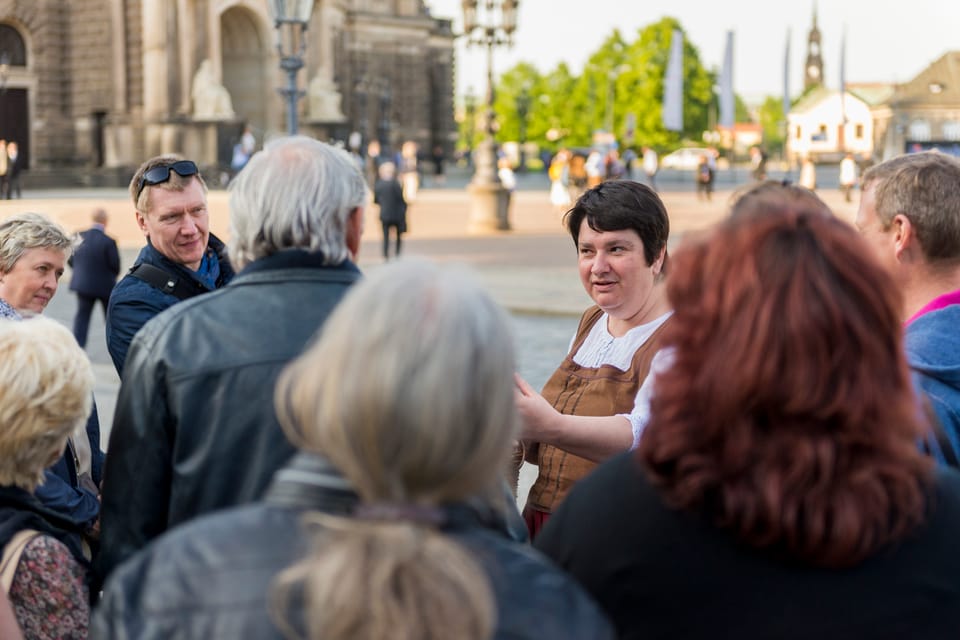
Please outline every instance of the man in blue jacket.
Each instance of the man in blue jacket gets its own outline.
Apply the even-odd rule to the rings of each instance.
[[[130,271],[114,288],[110,298],[106,325],[107,347],[118,373],[122,374],[128,348],[135,334],[148,320],[180,301],[224,286],[232,279],[234,272],[226,256],[224,244],[209,232],[209,216],[207,206],[207,187],[195,163],[174,155],[165,155],[150,159],[139,168],[128,186],[136,209],[136,220],[147,241]]]
[[[921,391],[924,404],[936,416],[926,447],[942,463],[960,467],[960,343],[957,339],[957,329],[960,325],[960,160],[939,152],[924,152],[899,156],[871,168],[864,174],[861,201],[856,221],[857,226],[895,278],[904,299],[905,347],[915,385]]]
[[[105,209],[97,208],[92,215],[93,226],[79,234],[80,242],[67,261],[73,271],[69,288],[77,294],[77,310],[74,318],[73,333],[79,345],[84,348],[87,338],[90,319],[94,307],[98,301],[106,315],[111,292],[116,282],[120,268],[120,259],[116,241],[104,233],[108,218]]]

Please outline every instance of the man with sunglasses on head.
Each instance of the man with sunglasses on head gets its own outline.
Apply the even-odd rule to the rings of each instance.
[[[232,279],[234,272],[227,258],[224,243],[209,232],[209,215],[207,207],[207,187],[195,163],[175,155],[161,155],[143,163],[130,181],[129,190],[135,206],[137,222],[147,241],[130,271],[114,288],[110,297],[106,323],[106,333],[108,349],[118,373],[122,375],[128,348],[135,334],[153,317],[182,300],[223,287]]]

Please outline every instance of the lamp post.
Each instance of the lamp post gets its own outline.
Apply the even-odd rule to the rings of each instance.
[[[298,132],[297,102],[306,93],[299,89],[297,83],[297,73],[304,65],[303,57],[306,46],[306,32],[313,9],[314,0],[271,0],[277,37],[277,49],[280,60],[280,68],[288,74],[288,83],[286,87],[278,89],[279,94],[286,98],[288,110],[288,134],[294,135]]]
[[[524,84],[521,88],[516,98],[516,106],[519,129],[519,161],[518,172],[525,173],[527,169],[526,162],[527,158],[526,153],[527,119],[531,102],[531,98],[528,87]]]
[[[464,98],[466,117],[466,129],[465,134],[468,153],[467,159],[469,168],[474,166],[474,153],[475,135],[477,127],[476,118],[476,98],[472,87],[468,89]]]
[[[0,53],[0,95],[5,94],[7,82],[9,76],[10,64],[10,54],[5,51]]]
[[[500,181],[497,173],[494,135],[497,129],[494,102],[493,51],[496,46],[511,45],[516,25],[519,0],[462,0],[464,19],[464,34],[469,45],[485,46],[487,50],[487,90],[485,98],[486,110],[483,120],[483,138],[476,150],[475,174],[468,188],[471,194],[471,211],[468,231],[475,233],[510,229],[508,214],[509,208],[509,194]]]

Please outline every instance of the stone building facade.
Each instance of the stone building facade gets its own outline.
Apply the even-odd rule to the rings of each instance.
[[[884,160],[902,153],[936,149],[960,157],[960,51],[949,51],[933,62],[910,81],[896,86],[891,97],[875,108],[877,160]]]
[[[172,151],[194,157],[207,167],[225,165],[244,124],[249,124],[259,141],[286,131],[286,102],[275,89],[287,84],[287,75],[280,70],[276,30],[266,0],[0,0],[0,138],[17,140],[34,175],[50,174],[98,177],[104,182],[121,183],[145,157]],[[316,0],[307,35],[305,65],[297,79],[306,96],[298,103],[300,131],[324,139],[360,140],[362,145],[375,138],[392,150],[409,138],[426,150],[438,145],[451,150],[456,134],[453,107],[454,36],[450,20],[433,18],[422,0]]]

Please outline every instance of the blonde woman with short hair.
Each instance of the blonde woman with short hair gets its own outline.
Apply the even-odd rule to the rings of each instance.
[[[44,478],[44,470],[60,458],[73,431],[85,422],[90,412],[94,379],[89,360],[68,330],[56,322],[41,317],[25,322],[0,318],[0,545],[3,549],[2,578],[18,622],[27,638],[86,639],[89,614],[87,568],[81,544],[81,526],[43,505],[32,494]]]

